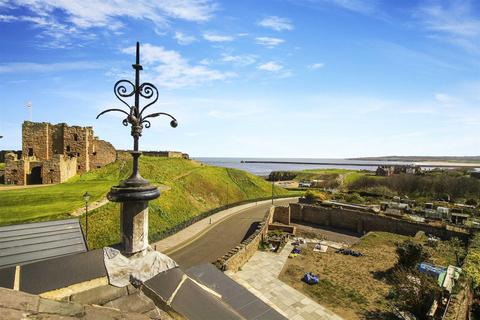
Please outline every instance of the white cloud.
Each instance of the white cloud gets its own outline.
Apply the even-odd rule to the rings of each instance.
[[[231,55],[223,54],[222,61],[224,62],[228,62],[234,64],[238,66],[245,66],[250,65],[256,62],[256,57],[253,55],[247,55],[249,54],[243,55]]]
[[[187,35],[181,32],[177,31],[175,34],[174,38],[176,39],[178,44],[183,45],[187,45],[192,43],[196,41],[197,39],[193,36]]]
[[[9,15],[0,15],[0,22],[10,22],[18,20],[19,19],[15,16]]]
[[[322,1],[330,3],[348,10],[364,14],[370,14],[376,11],[377,5],[377,0],[322,0]]]
[[[277,72],[282,70],[283,68],[284,67],[280,64],[274,61],[269,61],[269,62],[262,64],[257,67],[260,71],[261,70],[272,72]]]
[[[189,21],[200,22],[208,21],[213,15],[217,8],[217,4],[210,0],[185,0],[181,1],[171,0],[154,1],[142,0],[136,1],[135,5],[125,0],[88,0],[80,1],[36,0],[12,0],[8,2],[0,2],[0,6],[7,10],[21,8],[26,8],[32,12],[32,16],[24,16],[14,19],[6,15],[1,16],[0,22],[28,21],[42,30],[41,36],[50,39],[54,42],[53,46],[60,46],[61,41],[78,35],[93,37],[88,28],[106,28],[106,30],[115,32],[123,27],[122,18],[126,17],[141,20],[149,20],[157,26],[166,27],[171,19],[180,19]],[[62,19],[53,12],[58,11],[63,12]]]
[[[354,12],[366,15],[371,15],[375,14],[377,18],[378,16],[382,17],[383,15],[378,9],[378,0],[289,0],[293,3],[315,8],[318,7],[323,7],[326,5],[330,5]]]
[[[265,46],[269,48],[272,48],[276,46],[285,42],[283,39],[270,37],[256,37],[255,40],[257,44]]]
[[[309,68],[314,69],[319,69],[324,67],[324,63],[315,63],[311,65],[310,64]]]
[[[235,39],[231,36],[225,35],[221,35],[207,32],[203,34],[203,38],[208,41],[211,42],[227,42],[232,41]]]
[[[434,96],[435,100],[442,105],[446,107],[452,107],[460,102],[460,100],[448,94],[444,93],[436,93]]]
[[[203,65],[210,65],[212,64],[212,60],[205,58],[199,61],[199,63]]]
[[[294,29],[293,25],[289,19],[285,18],[281,18],[277,16],[270,16],[265,18],[258,23],[258,25],[275,30],[276,31],[282,31],[287,30],[289,31]]]
[[[236,76],[236,74],[229,72],[224,72],[210,68],[204,65],[192,65],[176,51],[166,49],[162,47],[148,44],[144,44],[141,49],[142,53],[142,62],[149,66],[147,75],[153,82],[159,86],[172,89],[192,86],[196,86],[213,81],[223,81]],[[125,53],[134,54],[136,48],[130,47],[121,51]]]
[[[75,61],[77,62],[54,63],[50,63],[44,64],[28,62],[10,63],[0,64],[0,74],[11,73],[54,73],[71,71],[80,70],[101,69],[103,66],[99,63],[84,61]]]
[[[437,3],[422,6],[417,9],[414,15],[426,29],[431,33],[431,37],[451,43],[473,53],[480,53],[480,19],[475,14],[470,1],[451,1],[444,4]]]

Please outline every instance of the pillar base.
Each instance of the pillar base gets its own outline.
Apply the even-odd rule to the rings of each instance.
[[[135,178],[131,180],[127,179],[118,186],[112,187],[107,197],[110,201],[121,202],[121,220],[120,224],[121,236],[121,242],[120,249],[123,255],[129,256],[147,249],[148,245],[148,202],[159,197],[160,193],[157,187],[151,185],[145,180],[147,184],[143,183],[137,186]]]
[[[129,201],[121,204],[121,235],[122,241],[121,246],[121,250],[124,255],[128,256],[147,249],[148,245],[148,201]]]

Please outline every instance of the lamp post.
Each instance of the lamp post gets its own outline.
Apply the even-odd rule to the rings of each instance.
[[[145,110],[152,105],[158,100],[158,90],[153,84],[146,82],[140,84],[140,71],[144,69],[140,63],[140,46],[138,42],[136,44],[136,61],[132,66],[135,71],[135,78],[134,83],[128,80],[120,80],[115,83],[114,88],[114,94],[127,108],[124,110],[119,108],[109,109],[104,111],[97,115],[97,120],[101,115],[113,111],[122,113],[127,117],[121,122],[125,126],[131,126],[131,135],[133,138],[133,151],[130,152],[133,159],[133,164],[132,173],[128,179],[121,181],[119,185],[112,187],[107,197],[110,201],[121,202],[121,235],[122,239],[121,248],[122,253],[128,256],[138,252],[144,251],[148,246],[148,202],[160,196],[160,191],[140,175],[139,168],[139,158],[142,154],[139,150],[139,138],[141,137],[143,128],[148,128],[152,125],[148,119],[157,117],[163,115],[171,118],[170,126],[174,128],[178,125],[177,120],[171,115],[167,113],[161,112],[144,115]],[[134,97],[133,105],[129,104],[124,98]],[[145,100],[145,105],[140,108],[140,99]]]
[[[85,217],[86,221],[85,228],[85,237],[87,245],[87,250],[88,248],[88,202],[90,198],[90,193],[89,195],[88,191],[84,193],[83,198],[85,202]]]
[[[229,201],[229,191],[228,189],[229,185],[227,182],[226,187],[226,205],[228,209]]]
[[[271,202],[273,206],[274,203],[274,179],[272,175],[272,197]]]

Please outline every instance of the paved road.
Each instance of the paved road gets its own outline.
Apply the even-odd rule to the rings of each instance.
[[[196,240],[184,247],[178,250],[168,254],[173,259],[178,263],[184,270],[192,266],[200,264],[213,262],[226,253],[232,248],[241,243],[248,233],[254,230],[255,223],[261,221],[266,213],[270,208],[270,204],[264,204],[251,208],[247,209],[219,223]],[[298,199],[290,199],[288,200],[275,201],[275,205],[286,205],[291,202],[296,202]]]

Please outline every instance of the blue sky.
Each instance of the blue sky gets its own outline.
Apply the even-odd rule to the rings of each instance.
[[[132,148],[128,129],[122,126],[120,115],[109,114],[95,121],[95,116],[105,108],[122,106],[113,93],[113,84],[121,78],[132,79],[133,47],[136,41],[141,41],[141,62],[144,67],[143,80],[153,82],[160,91],[159,102],[150,110],[172,113],[180,123],[176,129],[170,128],[168,118],[155,118],[151,128],[144,131],[140,147],[145,150],[180,150],[196,156],[281,157],[342,157],[392,155],[480,155],[480,2],[464,0],[439,1],[313,0],[185,0],[141,1],[109,0],[59,1],[53,0],[0,0],[0,136],[0,149],[18,149],[21,145],[21,122],[30,118],[26,105],[32,103],[32,120],[93,126],[97,135],[123,149]]]

